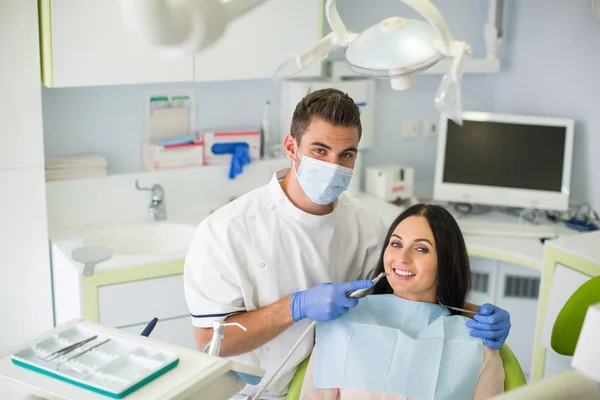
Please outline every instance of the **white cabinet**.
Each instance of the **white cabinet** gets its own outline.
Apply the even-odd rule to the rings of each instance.
[[[537,328],[532,369],[532,379],[538,380],[570,369],[571,357],[560,355],[551,348],[551,340],[552,330],[557,317],[566,303],[576,290],[591,278],[600,276],[600,231],[565,236],[545,242],[545,263],[537,313]]]
[[[536,320],[539,293],[540,277],[540,271],[500,261],[498,271],[498,280],[496,288],[496,299],[494,304],[508,311],[511,317],[511,327],[510,334],[506,342],[517,358],[526,376],[530,376],[534,342],[535,342]]]
[[[481,257],[476,257],[470,256],[471,278],[471,290],[468,297],[468,301],[473,304],[477,304],[481,305],[485,303],[495,303],[496,284],[497,280],[496,278],[498,263],[496,260],[489,259]]]
[[[125,257],[127,264],[113,268],[99,268],[90,276],[83,276],[81,266],[70,258],[71,249],[64,247],[67,243],[73,243],[73,238],[52,245],[53,282],[54,286],[54,301],[56,324],[62,324],[76,318],[82,318],[89,321],[139,334],[155,316],[159,321],[152,334],[152,338],[194,349],[193,329],[184,295],[183,274],[184,260],[174,260],[152,264],[131,265],[131,258]]]
[[[119,327],[135,324],[146,324],[155,317],[159,319],[189,315],[184,294],[183,275],[175,275],[169,277],[149,279],[125,283],[103,286],[98,289],[99,322],[104,325]]]
[[[40,0],[40,22],[42,50],[42,73],[44,85],[51,87],[72,87],[106,85],[193,81],[215,81],[270,78],[280,64],[322,37],[323,0],[270,0],[229,23],[223,36],[209,48],[204,49],[194,58],[174,59],[164,57],[133,35],[125,26],[120,11],[119,0]],[[321,65],[317,63],[300,76],[318,76],[321,71]]]
[[[511,327],[510,334],[506,342],[517,358],[526,376],[530,376],[532,360],[532,349],[535,341],[536,317],[538,302],[540,278],[540,271],[498,260],[481,257],[470,256],[471,270],[471,290],[468,301],[474,304],[490,303],[508,311],[511,317]]]
[[[314,43],[322,37],[323,11],[323,0],[269,0],[268,1],[243,15],[228,25],[227,30],[217,43],[197,55],[195,63],[195,81],[211,81],[271,78],[279,65],[294,56],[299,52]],[[308,70],[303,72],[301,76],[318,76],[322,67],[317,63]]]
[[[34,168],[0,171],[0,186],[2,193],[0,200],[0,310],[3,329],[0,329],[0,350],[13,345],[28,337],[38,334],[52,327],[52,299],[50,281],[50,269],[46,219],[44,170],[43,166]]]
[[[0,118],[2,125],[0,132],[0,170],[42,166],[44,160],[41,108],[41,96],[39,82],[40,68],[38,58],[39,39],[38,35],[36,6],[34,2],[10,2],[2,2],[0,10]],[[1,193],[7,193],[3,187]]]
[[[193,57],[186,59],[170,59],[162,57],[151,48],[138,40],[124,25],[120,12],[119,0],[41,0],[42,57],[44,83],[48,86],[57,87],[64,87],[165,82],[193,81]]]

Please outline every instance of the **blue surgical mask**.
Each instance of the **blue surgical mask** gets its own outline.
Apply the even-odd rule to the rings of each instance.
[[[333,203],[342,193],[348,189],[352,177],[353,169],[301,155],[301,161],[299,169],[296,172],[297,179],[304,192],[313,203],[321,205],[327,205]]]

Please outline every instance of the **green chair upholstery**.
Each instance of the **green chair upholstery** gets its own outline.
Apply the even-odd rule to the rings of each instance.
[[[527,384],[526,379],[522,369],[516,357],[508,345],[504,344],[499,352],[502,360],[505,375],[504,388],[505,392],[513,390]]]
[[[303,383],[305,374],[309,363],[310,355],[300,364],[289,387],[287,395],[285,400],[298,400],[300,397],[301,390]]]
[[[551,337],[551,346],[553,350],[562,355],[569,356],[573,356],[587,310],[593,304],[600,303],[600,276],[590,279],[575,291],[560,311],[554,324]]]
[[[510,391],[522,386],[526,385],[526,379],[521,367],[516,357],[506,343],[500,350],[500,354],[503,364],[505,376],[504,388],[506,392]],[[299,398],[304,378],[310,357],[308,357],[300,364],[290,385],[286,398],[286,400],[298,400]]]

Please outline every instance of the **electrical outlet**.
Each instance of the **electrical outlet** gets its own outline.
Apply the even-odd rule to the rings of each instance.
[[[437,136],[438,132],[438,124],[439,120],[436,118],[428,118],[423,121],[423,129],[424,133],[423,133],[425,137],[433,137]]]
[[[419,121],[417,120],[404,120],[402,124],[402,137],[405,138],[417,138],[419,135]]]

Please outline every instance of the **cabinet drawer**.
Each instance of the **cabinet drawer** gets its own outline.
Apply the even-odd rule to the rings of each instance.
[[[160,318],[169,318],[189,315],[184,295],[183,274],[167,277],[157,278],[100,287],[98,291],[99,315],[99,322],[104,325],[119,327],[140,324],[146,324],[155,317]]]
[[[189,316],[162,321],[160,319],[149,337],[152,339],[196,350],[193,331],[193,326]],[[145,323],[140,325],[130,326],[122,329],[125,331],[136,334],[141,334],[146,325]]]

